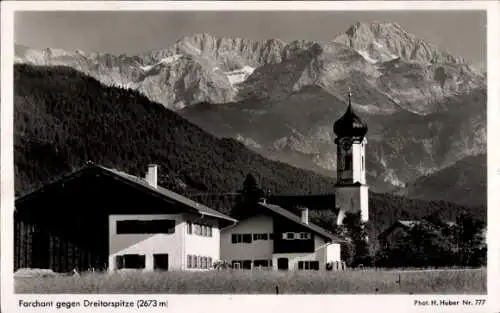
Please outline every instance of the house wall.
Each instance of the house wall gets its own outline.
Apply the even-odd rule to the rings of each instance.
[[[298,265],[298,261],[319,261],[319,270],[325,270],[327,262],[341,262],[340,249],[340,244],[334,243],[325,243],[325,244],[318,246],[313,253],[277,253],[273,254],[272,259],[273,269],[278,271],[278,258],[288,258],[288,270],[299,270]]]
[[[182,214],[176,214],[166,215],[160,214],[154,215],[109,215],[109,255],[108,268],[111,272],[116,269],[116,255],[134,254],[145,255],[146,263],[145,270],[154,270],[153,254],[168,254],[169,270],[174,269],[183,269],[184,252],[185,222]],[[159,219],[170,219],[176,221],[175,232],[171,234],[116,234],[116,222],[122,220],[157,220]]]
[[[274,253],[277,239],[281,236],[280,232],[272,227],[282,220],[274,219],[268,215],[262,214],[242,221],[236,225],[222,230],[221,233],[221,259],[227,262],[249,260],[272,260],[272,269],[278,270],[277,259],[284,257],[289,258],[289,270],[293,270],[298,269],[298,261],[319,261],[320,265],[320,269],[325,269],[327,262],[341,261],[340,244],[334,243],[327,243],[323,237],[316,235],[312,235],[313,249],[309,252],[302,252],[294,250],[286,253]],[[232,244],[232,234],[246,234],[264,233],[274,233],[274,240],[264,240],[252,241],[252,243],[240,243]],[[296,242],[303,242],[306,240],[296,240]],[[290,240],[291,244],[295,241]],[[296,231],[294,229],[288,231]],[[301,228],[300,231],[305,231]]]
[[[262,259],[271,259],[273,251],[273,240],[263,240],[253,241],[253,233],[273,233],[273,220],[270,216],[262,214],[249,218],[238,223],[237,225],[226,228],[221,231],[220,243],[221,259],[225,261],[240,260],[251,259],[249,260]],[[232,234],[246,234],[244,233],[252,234],[252,243],[232,243]]]
[[[326,262],[340,262],[341,260],[341,245],[337,243],[330,243],[326,248]]]
[[[193,232],[188,235],[187,224],[186,222],[183,227],[184,237],[184,246],[183,269],[194,270],[200,270],[202,269],[187,268],[187,255],[191,255],[209,257],[212,259],[212,263],[220,259],[221,254],[220,243],[221,237],[217,219],[210,218],[208,217],[200,217],[199,215],[189,214],[184,214],[185,220],[194,223],[208,225],[212,227],[212,237],[198,235]]]

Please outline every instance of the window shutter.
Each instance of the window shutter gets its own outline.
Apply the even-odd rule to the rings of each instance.
[[[304,262],[303,261],[299,261],[298,264],[298,269],[301,270],[302,270],[304,266]]]

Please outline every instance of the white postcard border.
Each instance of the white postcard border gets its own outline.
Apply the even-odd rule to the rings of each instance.
[[[488,112],[487,116],[488,162],[488,285],[487,307],[460,307],[460,312],[498,312],[500,308],[498,297],[500,293],[500,228],[493,223],[500,222],[499,180],[500,176],[498,140],[499,134],[499,72],[500,67],[499,28],[500,7],[497,1],[340,1],[333,2],[315,1],[260,2],[256,1],[235,2],[223,1],[173,1],[169,2],[155,1],[151,2],[83,1],[12,1],[1,3],[2,42],[1,51],[1,153],[0,181],[2,215],[1,216],[1,306],[4,313],[15,312],[33,312],[27,309],[17,309],[19,299],[31,299],[60,301],[111,300],[168,299],[169,306],[168,311],[175,312],[204,312],[208,310],[252,312],[256,310],[298,312],[356,312],[368,310],[384,312],[389,311],[444,312],[445,307],[420,307],[412,305],[415,299],[466,299],[471,300],[485,298],[485,296],[461,295],[452,296],[428,295],[290,295],[271,296],[257,295],[82,295],[14,295],[13,290],[13,235],[12,231],[14,195],[13,143],[13,15],[14,11],[59,10],[125,10],[129,11],[142,10],[255,10],[309,11],[322,10],[351,11],[414,10],[487,10],[487,20]],[[119,309],[97,309],[98,312],[118,312],[132,311],[125,307]],[[74,308],[72,312],[89,312],[90,308]],[[456,307],[449,310],[457,313]],[[153,312],[154,308],[145,310]]]

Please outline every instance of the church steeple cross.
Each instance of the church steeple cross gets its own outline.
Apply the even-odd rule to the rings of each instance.
[[[348,110],[352,110],[351,99],[352,96],[351,87],[348,87]]]

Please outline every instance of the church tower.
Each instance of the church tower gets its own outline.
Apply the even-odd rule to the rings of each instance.
[[[353,110],[351,102],[352,95],[349,89],[348,98],[348,106],[346,111],[342,117],[335,122],[333,129],[336,136],[335,143],[337,146],[337,179],[335,197],[335,205],[338,212],[337,225],[341,225],[346,213],[356,213],[361,212],[361,222],[367,222],[369,217],[368,204],[368,186],[366,182],[365,153],[365,148],[367,141],[366,136],[368,129],[366,124]]]

